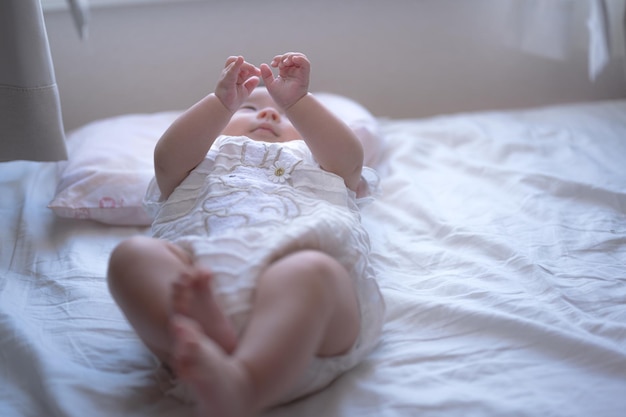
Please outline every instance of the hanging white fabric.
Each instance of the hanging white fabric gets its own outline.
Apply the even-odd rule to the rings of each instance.
[[[622,58],[626,55],[623,45],[626,0],[523,0],[509,3],[509,12],[514,18],[516,22],[515,28],[504,38],[507,43],[529,53],[557,60],[565,60],[576,49],[586,49],[588,57],[588,72],[590,80],[596,80],[613,58]]]
[[[78,32],[81,39],[84,40],[88,37],[88,18],[89,6],[87,0],[68,0],[73,20]]]

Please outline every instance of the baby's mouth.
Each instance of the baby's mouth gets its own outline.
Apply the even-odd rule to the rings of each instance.
[[[268,132],[274,135],[274,136],[278,136],[278,134],[275,130],[274,127],[269,124],[265,123],[263,123],[255,128],[253,131],[254,132],[261,131]]]

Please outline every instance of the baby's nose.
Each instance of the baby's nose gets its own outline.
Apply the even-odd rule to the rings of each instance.
[[[270,107],[259,110],[258,117],[262,119],[271,120],[276,122],[280,121],[280,114],[274,109]]]

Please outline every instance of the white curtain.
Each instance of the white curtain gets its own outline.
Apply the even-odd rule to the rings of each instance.
[[[42,8],[39,0],[0,0],[0,161],[20,160],[43,161],[53,161],[67,159],[64,133],[59,96],[43,16]]]
[[[502,3],[511,17],[509,21],[513,22],[503,39],[508,44],[530,53],[557,60],[566,59],[576,48],[586,48],[588,56],[588,71],[591,81],[596,79],[612,59],[623,59],[626,55],[624,44],[624,25],[626,0],[516,0]]]

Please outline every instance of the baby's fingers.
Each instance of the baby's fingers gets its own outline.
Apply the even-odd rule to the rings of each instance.
[[[223,73],[223,79],[230,82],[234,82],[237,78],[244,61],[243,57],[239,56],[240,57],[232,56],[227,59]]]
[[[295,66],[299,67],[304,65],[308,62],[306,57],[304,54],[291,52],[275,56],[272,61],[271,66],[278,68],[282,68]]]
[[[238,85],[242,84],[251,77],[257,76],[260,74],[260,70],[255,66],[245,61],[242,56],[232,56],[227,59],[224,71],[226,80],[233,81]]]
[[[283,59],[283,55],[276,55],[272,60],[270,64],[271,66],[277,68],[279,64],[282,59]]]
[[[243,62],[244,60],[242,56],[231,56],[229,57],[228,57],[225,64],[225,68],[227,68],[237,61]]]
[[[244,62],[241,67],[239,71],[239,80],[243,82],[244,81],[250,78],[255,76],[259,76],[261,73],[259,69],[255,66],[249,63],[245,62]]]
[[[260,69],[260,75],[266,85],[270,85],[274,80],[274,77],[272,71],[268,65],[266,64],[261,64]]]

